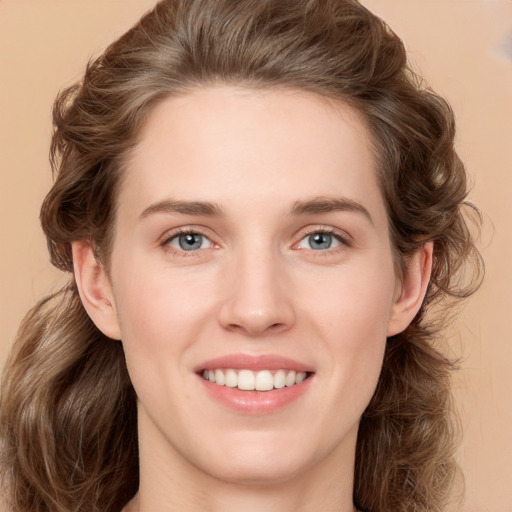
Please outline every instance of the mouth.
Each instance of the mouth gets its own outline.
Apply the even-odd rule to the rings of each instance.
[[[270,414],[279,411],[300,402],[302,396],[307,395],[316,370],[311,366],[289,358],[271,354],[263,355],[233,354],[209,360],[195,367],[194,371],[208,396],[238,413],[252,415]]]
[[[257,371],[249,369],[219,368],[214,369],[204,369],[201,373],[202,377],[210,382],[219,386],[224,386],[230,388],[236,388],[243,391],[270,391],[287,387],[291,387],[301,383],[311,376],[311,372],[282,369],[275,370],[271,369],[265,369]]]

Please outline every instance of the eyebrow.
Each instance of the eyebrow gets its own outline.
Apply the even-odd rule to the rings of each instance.
[[[178,213],[176,214],[192,215],[213,216],[217,217],[224,216],[224,212],[220,206],[214,203],[201,201],[189,201],[167,200],[163,200],[149,206],[140,214],[139,219],[141,220],[151,215],[159,213],[169,214]]]
[[[373,220],[368,210],[360,203],[351,199],[340,197],[318,197],[305,201],[297,201],[294,203],[290,212],[291,215],[324,214],[338,211],[351,212],[361,214],[373,225]]]
[[[319,197],[304,201],[295,201],[288,215],[328,214],[332,212],[341,211],[352,212],[361,214],[365,217],[373,224],[373,220],[369,212],[361,203],[347,198],[339,197]],[[140,220],[157,213],[172,214],[197,215],[217,217],[221,217],[225,215],[223,209],[215,203],[203,201],[183,201],[166,199],[153,204],[146,208],[139,216]]]

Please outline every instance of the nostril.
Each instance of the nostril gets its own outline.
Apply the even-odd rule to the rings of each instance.
[[[265,330],[272,332],[277,333],[287,329],[287,325],[284,323],[280,322],[276,322],[268,326],[269,327]]]
[[[246,297],[233,297],[225,301],[219,310],[219,322],[226,329],[232,331],[242,331],[252,336],[260,335],[266,332],[279,333],[289,328],[293,325],[295,317],[291,304],[284,300],[270,302],[264,297],[253,297],[246,293]]]

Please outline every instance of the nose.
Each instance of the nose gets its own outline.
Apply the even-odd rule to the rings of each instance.
[[[285,268],[285,263],[269,251],[262,255],[263,251],[248,251],[249,254],[242,255],[232,262],[228,271],[228,277],[224,282],[225,295],[219,311],[219,322],[225,330],[236,331],[252,337],[260,336],[269,333],[277,333],[285,331],[291,328],[295,321],[295,312],[292,301],[293,294],[290,281]]]

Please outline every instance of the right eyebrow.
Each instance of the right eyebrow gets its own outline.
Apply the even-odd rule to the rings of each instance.
[[[373,219],[368,209],[359,202],[345,197],[334,197],[322,196],[306,201],[298,201],[293,204],[290,214],[295,215],[320,214],[327,214],[332,212],[341,211],[351,212],[360,214],[373,225]]]
[[[219,217],[224,216],[224,212],[220,206],[214,203],[201,201],[180,201],[167,199],[152,204],[145,209],[139,216],[139,220],[141,220],[157,213],[171,214],[175,213],[187,215],[198,215]]]

